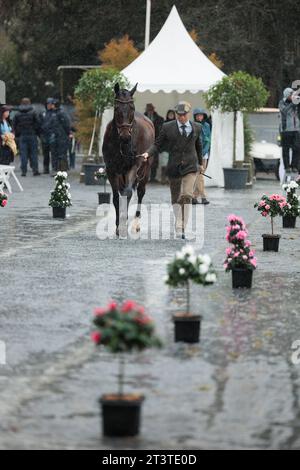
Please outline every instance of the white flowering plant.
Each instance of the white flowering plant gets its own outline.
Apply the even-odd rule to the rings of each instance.
[[[209,255],[196,255],[193,246],[184,246],[180,252],[177,252],[174,258],[167,266],[167,275],[165,279],[166,284],[172,287],[185,286],[187,291],[187,315],[189,315],[190,305],[190,282],[200,285],[207,286],[215,283],[217,279],[216,273],[213,267],[212,261]]]
[[[106,192],[106,185],[108,177],[107,175],[106,168],[104,167],[100,167],[94,174],[94,178],[101,183],[102,181],[104,188],[104,192]]]
[[[296,193],[298,188],[299,188],[299,184],[295,181],[291,181],[290,183],[282,185],[282,189],[287,192],[287,199],[286,197],[287,205],[283,208],[282,212],[283,216],[288,217],[298,217],[300,214],[300,203],[299,198]]]
[[[64,208],[69,207],[72,205],[70,190],[70,185],[71,184],[67,183],[68,173],[59,171],[54,178],[56,182],[55,189],[51,192],[51,196],[49,202],[49,206],[54,207]]]

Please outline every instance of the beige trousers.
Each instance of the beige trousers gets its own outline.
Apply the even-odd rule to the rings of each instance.
[[[198,174],[196,180],[193,194],[193,198],[197,199],[198,197],[205,198],[206,198],[205,187],[205,178],[202,174]],[[208,164],[208,160],[203,160],[203,164],[204,172],[206,169]]]
[[[197,173],[191,173],[181,178],[175,179],[170,179],[170,184],[171,198],[175,217],[176,221],[176,231],[179,232],[184,231],[188,222],[190,207],[192,202],[193,194],[195,183],[197,177]]]

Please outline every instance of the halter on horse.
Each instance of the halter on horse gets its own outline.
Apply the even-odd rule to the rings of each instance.
[[[113,192],[113,201],[116,212],[116,232],[119,236],[120,214],[120,196],[127,197],[126,218],[125,224],[127,221],[127,213],[133,190],[137,188],[138,204],[136,215],[135,229],[139,232],[139,221],[141,214],[141,205],[145,192],[145,188],[149,178],[152,161],[145,162],[141,155],[153,144],[155,135],[153,124],[143,115],[135,111],[133,96],[136,90],[137,85],[130,91],[122,89],[122,91],[117,83],[115,87],[115,95],[114,118],[108,125],[105,133],[103,145],[103,154],[109,180],[111,184]]]

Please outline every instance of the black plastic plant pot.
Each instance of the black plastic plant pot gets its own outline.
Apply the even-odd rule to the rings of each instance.
[[[290,228],[294,229],[296,226],[296,217],[288,216],[283,216],[283,228]]]
[[[110,204],[111,196],[111,194],[109,193],[102,192],[98,192],[98,197],[99,205],[104,204]]]
[[[124,396],[114,395],[111,396],[105,395],[100,398],[99,402],[102,410],[102,428],[104,436],[119,437],[134,436],[139,434],[141,418],[141,409],[144,397],[140,395],[128,395]]]
[[[57,218],[64,219],[66,218],[66,208],[58,207],[53,207],[53,218]]]
[[[100,184],[98,180],[96,179],[95,178],[95,172],[99,170],[104,165],[93,163],[85,163],[84,165],[83,163],[84,175],[84,179],[85,185],[98,185]]]
[[[201,326],[202,316],[198,315],[174,315],[173,319],[174,323],[175,342],[183,342],[192,344],[195,343],[199,343],[200,339],[200,332]]]
[[[233,289],[242,288],[252,288],[253,270],[240,268],[236,268],[232,270],[232,285]]]
[[[281,236],[279,235],[273,235],[266,234],[262,235],[263,239],[263,247],[264,251],[268,251],[277,252],[279,251],[279,244]]]
[[[224,176],[224,186],[226,190],[238,190],[245,189],[246,187],[247,180],[248,176],[248,169],[244,168],[223,168]]]

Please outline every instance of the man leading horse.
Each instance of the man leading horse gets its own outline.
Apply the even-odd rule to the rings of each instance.
[[[192,201],[195,182],[198,174],[203,173],[201,134],[201,125],[190,121],[190,117],[191,105],[184,101],[178,103],[175,110],[177,119],[164,124],[160,133],[154,144],[143,155],[145,161],[164,150],[169,151],[169,159],[167,168],[167,172],[170,182],[171,197],[176,223],[176,238],[185,239],[185,231],[187,224],[189,215],[189,211]]]

